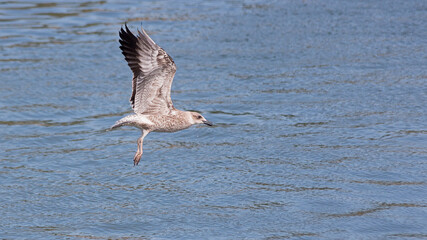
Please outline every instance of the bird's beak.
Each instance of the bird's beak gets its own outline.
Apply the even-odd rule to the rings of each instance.
[[[203,123],[209,126],[213,126],[213,123],[207,120],[204,120]]]

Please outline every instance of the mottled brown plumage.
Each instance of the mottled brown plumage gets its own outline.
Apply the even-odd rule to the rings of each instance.
[[[211,126],[213,125],[197,112],[181,111],[174,108],[171,98],[170,93],[172,83],[176,70],[176,65],[170,56],[151,39],[145,31],[141,28],[142,32],[138,30],[138,35],[136,36],[131,32],[125,23],[125,28],[121,28],[119,34],[122,53],[133,73],[132,88],[132,94],[130,99],[131,105],[135,113],[127,116],[116,122],[112,127],[112,129],[123,126],[133,126],[141,129],[142,135],[138,140],[138,149],[134,158],[134,165],[138,165],[143,151],[142,145],[144,137],[150,132],[173,132],[188,128],[190,125],[203,123]]]

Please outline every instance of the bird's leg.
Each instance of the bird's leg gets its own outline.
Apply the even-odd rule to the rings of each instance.
[[[143,140],[142,142],[142,137],[139,137],[137,141],[138,147],[137,151],[134,157],[134,166],[138,165],[139,162],[141,158],[142,154],[142,146]]]
[[[143,153],[143,141],[144,137],[148,134],[148,131],[142,130],[142,134],[140,138],[139,137],[137,141],[138,147],[137,151],[134,157],[134,166],[138,165],[139,162]]]

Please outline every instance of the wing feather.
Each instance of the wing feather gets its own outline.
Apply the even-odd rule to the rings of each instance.
[[[138,36],[134,35],[125,24],[124,28],[122,27],[119,33],[120,39],[120,49],[133,73],[132,90],[132,94],[130,100],[132,107],[136,113],[165,114],[169,113],[174,107],[170,95],[170,91],[172,83],[176,70],[176,66],[172,58],[148,36],[144,29],[138,30]]]

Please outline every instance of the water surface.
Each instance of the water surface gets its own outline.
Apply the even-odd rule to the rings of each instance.
[[[287,239],[356,239],[427,238],[427,149],[427,94],[427,60],[426,1],[216,1],[140,1],[107,1],[57,3],[48,1],[9,1],[0,3],[0,198],[0,237],[7,239],[33,238],[38,239],[165,239]],[[130,128],[106,131],[117,120],[130,112],[131,73],[119,50],[118,31],[125,21],[134,31],[142,24],[155,41],[172,56],[178,67],[171,96],[177,109],[196,110],[215,123],[215,127],[200,126],[172,134],[152,133],[145,138],[143,159],[137,168],[131,165],[140,131]]]

